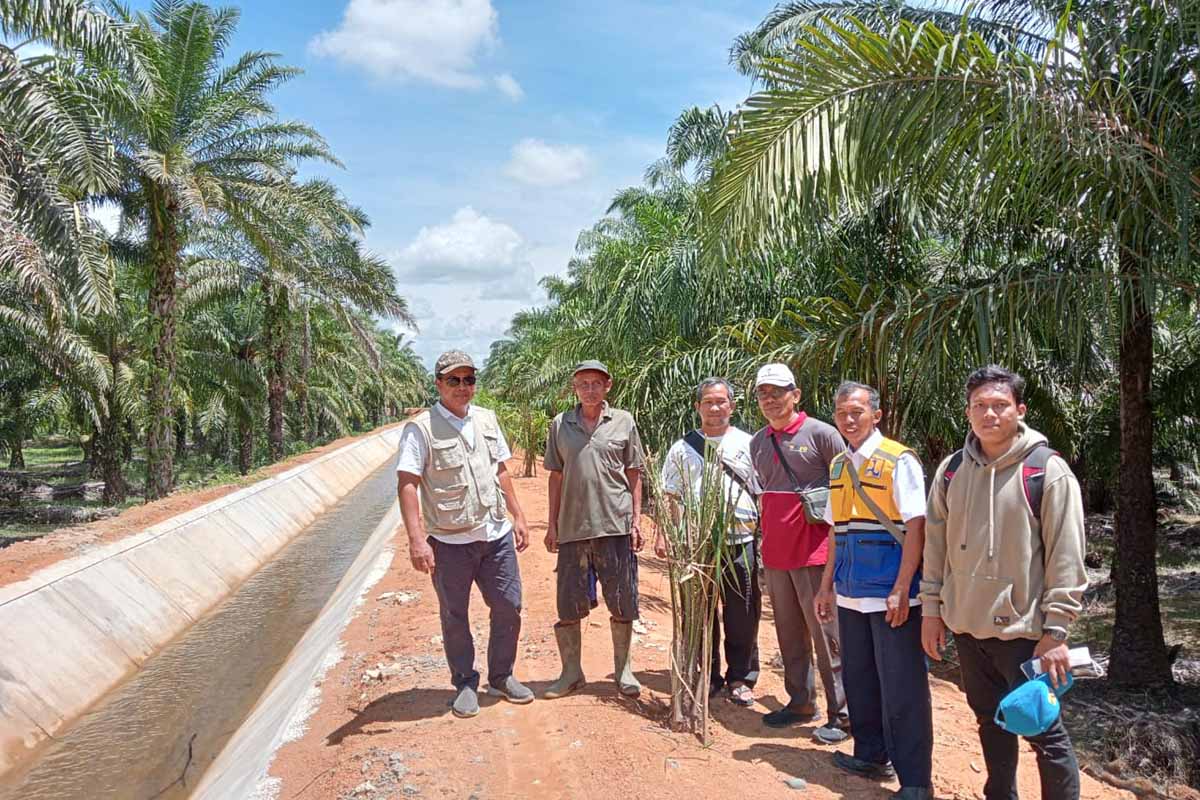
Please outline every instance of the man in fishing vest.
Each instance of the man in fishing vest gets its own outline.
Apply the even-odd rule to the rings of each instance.
[[[522,705],[533,700],[533,693],[512,675],[520,630],[522,588],[516,553],[527,548],[527,525],[505,463],[512,455],[493,411],[470,404],[476,390],[476,369],[471,356],[459,350],[442,354],[435,364],[435,384],[440,400],[408,423],[402,431],[397,468],[399,501],[414,569],[430,574],[439,602],[443,644],[456,695],[451,710],[458,717],[472,717],[480,712],[477,695],[480,676],[474,666],[474,644],[469,621],[469,603],[472,584],[477,585],[491,613],[488,646],[488,692]]]
[[[1023,378],[1002,367],[988,366],[971,373],[966,384],[966,413],[971,426],[963,450],[944,460],[935,476],[928,501],[921,598],[923,602],[922,643],[929,657],[940,661],[947,628],[953,632],[967,701],[977,718],[987,777],[983,792],[986,800],[1015,800],[1019,739],[994,722],[999,701],[1026,679],[1020,665],[1036,657],[1055,685],[1065,682],[1070,665],[1067,643],[1070,625],[1080,613],[1087,580],[1084,564],[1084,516],[1079,484],[1064,459],[1049,449],[1046,437],[1024,424]],[[1079,800],[1079,765],[1060,717],[1043,733],[1027,738],[1037,755],[1042,797],[1058,800]]]
[[[830,496],[825,519],[832,527],[828,561],[816,601],[818,618],[831,620],[836,606],[842,653],[843,679],[854,738],[854,754],[833,753],[833,764],[848,772],[878,781],[898,776],[902,788],[892,796],[906,800],[932,800],[932,701],[921,639],[920,602],[917,598],[920,566],[924,544],[925,490],[922,466],[912,450],[882,435],[878,428],[882,415],[877,390],[864,384],[846,381],[837,388],[834,421],[848,446],[831,461]]]

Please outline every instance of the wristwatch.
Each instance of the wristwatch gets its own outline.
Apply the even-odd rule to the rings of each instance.
[[[1045,628],[1044,632],[1049,635],[1051,639],[1057,642],[1065,642],[1068,637],[1067,631],[1059,628]]]

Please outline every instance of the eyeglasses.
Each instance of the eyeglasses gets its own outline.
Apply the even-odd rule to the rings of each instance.
[[[452,376],[448,376],[441,379],[450,387],[455,388],[462,384],[469,386],[474,386],[477,381],[477,377],[473,375],[464,377]]]
[[[756,387],[755,392],[756,396],[760,398],[779,399],[783,397],[790,392],[796,387],[782,387],[771,385],[763,385]]]

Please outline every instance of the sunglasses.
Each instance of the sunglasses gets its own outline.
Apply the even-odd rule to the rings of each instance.
[[[453,388],[457,387],[461,384],[465,384],[468,386],[473,386],[476,384],[477,380],[476,376],[472,375],[461,378],[457,376],[448,376],[441,379],[449,386]]]

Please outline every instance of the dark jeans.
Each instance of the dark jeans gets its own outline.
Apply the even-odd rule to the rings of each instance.
[[[589,587],[594,592],[591,576],[598,578],[611,618],[628,622],[638,618],[637,555],[630,549],[631,537],[627,536],[607,536],[579,541],[559,543],[556,569],[557,577],[557,608],[560,622],[575,622],[588,616],[594,604],[589,597]]]
[[[1004,640],[992,638],[980,639],[964,634],[955,634],[954,639],[958,651],[963,682],[968,702],[978,721],[980,738],[988,775],[984,790],[985,800],[1018,800],[1016,777],[1019,748],[1018,737],[1005,731],[995,724],[994,717],[999,701],[1011,690],[1026,681],[1019,665],[1032,657],[1037,642],[1028,639]],[[1060,716],[1046,733],[1028,739],[1035,752],[1040,778],[1042,798],[1058,800],[1079,800],[1079,764]]]
[[[838,607],[840,641],[842,648],[843,680],[854,737],[854,757],[874,763],[892,762],[902,787],[931,787],[933,737],[931,699],[925,657],[921,643],[921,608],[912,606],[905,624],[895,629],[885,620],[885,612],[865,613]]]
[[[712,647],[711,686],[717,688],[737,681],[753,687],[758,679],[760,666],[757,640],[762,603],[762,595],[757,573],[756,544],[752,541],[732,547],[732,560],[727,564],[719,595],[720,610],[713,620]],[[724,651],[727,668],[723,676],[721,669],[722,624],[724,628]]]
[[[488,644],[488,683],[496,686],[512,674],[521,626],[521,609],[522,587],[512,532],[499,540],[456,545],[441,543],[432,537],[428,540],[434,552],[435,566],[432,581],[438,597],[444,648],[454,687],[458,689],[467,686],[478,689],[480,675],[474,668],[474,644],[469,621],[469,603],[472,584],[478,585],[481,594],[490,611],[490,630]]]

